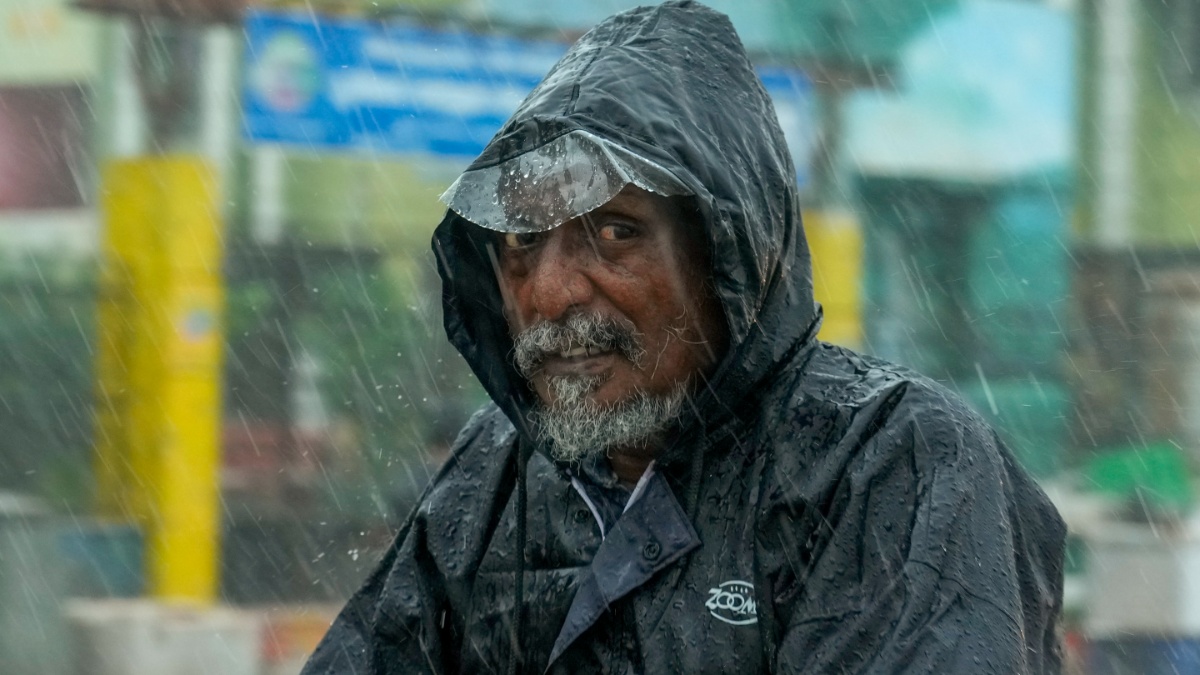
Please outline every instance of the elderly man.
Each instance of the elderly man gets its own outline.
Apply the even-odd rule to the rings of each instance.
[[[1057,638],[1064,528],[1053,508],[980,418],[946,390],[918,375],[815,339],[821,314],[812,296],[811,268],[797,204],[795,174],[774,111],[727,19],[695,3],[675,2],[616,15],[587,34],[564,56],[444,197],[450,208],[432,241],[444,281],[445,328],[495,402],[475,415],[380,566],[342,612],[308,665],[306,673],[448,673],[1055,672],[1061,663]]]

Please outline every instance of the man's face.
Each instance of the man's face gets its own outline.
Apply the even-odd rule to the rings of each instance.
[[[518,345],[518,362],[544,405],[551,408],[562,403],[564,384],[582,383],[582,399],[593,408],[615,408],[638,397],[663,397],[695,383],[699,375],[708,372],[723,355],[727,342],[727,331],[719,303],[707,289],[708,253],[700,225],[690,222],[680,202],[629,186],[600,208],[544,233],[499,235],[499,271],[510,329]],[[598,341],[577,342],[578,326],[596,320],[584,333],[599,336]],[[521,338],[541,332],[541,340]]]

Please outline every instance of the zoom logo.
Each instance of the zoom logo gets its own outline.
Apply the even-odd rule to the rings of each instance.
[[[730,580],[722,583],[708,591],[709,597],[705,604],[712,616],[723,622],[735,625],[747,625],[757,623],[756,602],[754,598],[754,586],[748,582],[737,580]]]

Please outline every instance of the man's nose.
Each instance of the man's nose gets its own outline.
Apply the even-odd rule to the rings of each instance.
[[[576,308],[584,307],[591,303],[594,295],[594,287],[587,273],[593,254],[574,237],[569,224],[553,230],[541,248],[530,271],[529,282],[533,307],[539,319],[553,321],[560,319]]]

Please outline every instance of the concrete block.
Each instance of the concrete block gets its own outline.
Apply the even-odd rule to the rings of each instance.
[[[262,623],[256,614],[231,608],[171,604],[150,600],[107,599],[103,600],[76,600],[69,603],[66,612],[74,637],[77,675],[127,675],[133,673],[154,673],[158,675],[259,675],[262,668]]]
[[[1089,639],[1126,639],[1135,635],[1155,636],[1200,637],[1200,530],[1196,523],[1186,522],[1164,525],[1114,522],[1091,530],[1086,535],[1089,553],[1087,607],[1084,630]]]

